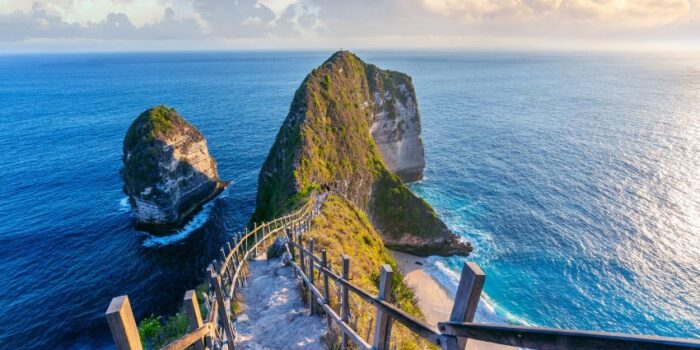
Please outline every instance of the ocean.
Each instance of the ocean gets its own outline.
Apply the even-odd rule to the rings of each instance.
[[[432,204],[451,229],[474,243],[475,251],[467,260],[478,262],[487,275],[477,320],[482,321],[700,338],[700,56],[677,54],[502,52],[357,52],[366,61],[413,76],[421,113],[426,157],[425,179],[410,188]],[[177,311],[184,293],[202,281],[206,264],[217,255],[221,243],[245,225],[254,209],[258,171],[289,108],[295,90],[310,70],[324,61],[332,52],[195,52],[189,53],[128,53],[0,55],[0,281],[1,292],[0,348],[112,348],[112,343],[104,313],[112,297],[128,293],[136,318]],[[147,108],[163,103],[175,108],[205,134],[222,178],[234,183],[174,237],[156,238],[135,230],[119,177],[122,139],[132,120]],[[453,291],[463,259],[431,257],[427,270]]]

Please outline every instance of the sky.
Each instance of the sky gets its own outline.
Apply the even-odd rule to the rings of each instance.
[[[0,0],[0,52],[104,51],[259,49],[511,49],[614,50],[700,50],[700,0],[56,0],[52,1]]]

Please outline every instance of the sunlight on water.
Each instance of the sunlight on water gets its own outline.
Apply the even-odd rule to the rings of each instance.
[[[518,90],[510,77],[508,94],[537,96],[539,103],[522,107],[517,103],[507,111],[492,112],[496,107],[481,102],[494,96],[472,90],[472,99],[461,109],[459,100],[451,105],[423,103],[424,119],[436,118],[425,130],[427,178],[411,187],[432,204],[451,229],[472,241],[476,249],[469,260],[478,262],[487,274],[485,292],[477,319],[546,326],[678,336],[700,336],[700,224],[700,122],[700,77],[695,71],[688,75],[687,66],[607,61],[610,71],[585,62],[567,85],[545,91],[538,81],[551,79],[557,71],[528,76],[529,90]],[[433,257],[431,271],[448,289],[455,290],[462,261]],[[501,67],[479,73],[483,90],[502,84],[489,78]],[[564,99],[578,108],[567,110],[551,110]],[[450,89],[435,80],[427,85],[448,94]]]
[[[485,293],[476,320],[678,336],[700,336],[700,144],[700,59],[695,58],[610,55],[509,53],[369,53],[359,53],[364,60],[412,75],[420,107],[427,166],[424,180],[411,188],[431,203],[450,228],[475,244],[472,257],[486,272]],[[0,319],[0,345],[9,348],[26,348],[30,339],[34,348],[114,348],[103,310],[114,295],[130,295],[136,318],[176,312],[182,303],[182,292],[201,282],[207,265],[218,256],[221,244],[248,223],[255,204],[258,173],[302,78],[330,53],[197,52],[183,53],[0,56],[0,120],[0,182],[0,275],[7,290],[23,291],[0,297],[7,318]],[[124,134],[132,121],[145,108],[163,103],[174,106],[205,134],[222,178],[236,180],[236,186],[210,204],[181,231],[163,240],[135,230],[119,174]],[[449,288],[455,289],[462,260],[431,258],[427,268]]]

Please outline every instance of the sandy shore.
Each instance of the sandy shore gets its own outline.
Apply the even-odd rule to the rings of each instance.
[[[427,323],[437,328],[437,323],[449,319],[450,314],[454,300],[450,294],[432,277],[423,269],[427,264],[424,258],[417,257],[409,254],[391,251],[397,261],[406,282],[414,291],[418,301],[419,306],[424,313]],[[517,348],[495,344],[470,340],[467,347],[468,350],[514,350]],[[416,264],[417,261],[424,265]]]

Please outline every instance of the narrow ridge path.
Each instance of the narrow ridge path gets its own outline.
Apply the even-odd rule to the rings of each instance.
[[[235,324],[238,334],[236,341],[236,348],[257,350],[268,349],[324,349],[319,338],[326,332],[327,326],[325,320],[317,315],[310,315],[310,311],[303,301],[300,288],[291,266],[284,266],[281,259],[273,259],[267,260],[266,254],[262,254],[249,263],[249,278],[245,287],[241,290],[243,298],[241,311]]]

